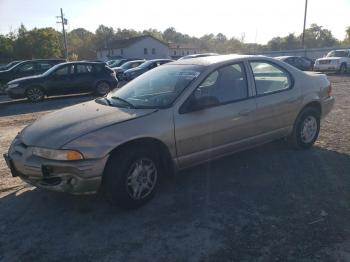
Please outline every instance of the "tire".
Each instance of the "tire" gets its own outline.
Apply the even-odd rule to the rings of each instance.
[[[320,112],[316,108],[310,107],[306,107],[308,108],[303,109],[297,118],[294,127],[293,132],[288,139],[289,142],[293,148],[298,149],[307,149],[311,147],[315,142],[317,140],[320,129]]]
[[[103,176],[102,185],[102,190],[105,196],[110,203],[125,209],[135,209],[147,203],[154,195],[158,187],[161,171],[159,162],[159,158],[157,154],[140,147],[132,146],[118,152],[113,153],[110,157],[106,165]]]
[[[107,94],[108,94],[108,93],[111,89],[111,87],[109,83],[102,81],[104,82],[101,82],[97,83],[96,87],[95,88],[95,95],[99,96],[103,96]]]
[[[25,95],[30,102],[39,102],[43,100],[45,96],[45,94],[41,87],[31,87],[26,90]]]
[[[339,71],[340,74],[346,74],[347,72],[347,65],[343,63],[344,64],[341,64]]]

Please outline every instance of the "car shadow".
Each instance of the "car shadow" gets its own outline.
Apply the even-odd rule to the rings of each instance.
[[[75,196],[32,189],[23,188],[0,198],[0,259],[27,261],[73,260],[100,261],[189,261],[207,260],[224,261],[232,260],[247,261],[257,260],[266,261],[277,258],[281,261],[315,258],[321,261],[330,255],[322,252],[326,248],[332,248],[335,244],[345,240],[350,229],[350,155],[315,146],[313,149],[302,151],[289,150],[282,142],[275,142],[257,148],[232,155],[179,173],[177,177],[164,180],[156,196],[150,203],[136,210],[126,211],[110,206],[104,199],[101,194],[89,196]]]
[[[49,97],[43,101],[36,103],[32,103],[26,100],[18,102],[10,103],[0,104],[0,116],[11,116],[15,115],[31,113],[35,113],[45,111],[55,110],[59,109],[79,103],[95,99],[95,97],[90,94],[81,94],[77,95],[73,95]]]

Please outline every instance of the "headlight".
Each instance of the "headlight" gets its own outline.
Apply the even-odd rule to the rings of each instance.
[[[14,88],[19,86],[19,84],[17,83],[13,83],[15,84],[10,84],[9,83],[8,88]]]
[[[339,64],[340,61],[338,60],[333,60],[332,59],[331,64]]]
[[[80,160],[84,159],[83,155],[80,152],[72,150],[58,150],[42,148],[37,147],[33,147],[32,150],[33,155],[35,155],[44,158],[54,160],[70,160],[68,161]]]

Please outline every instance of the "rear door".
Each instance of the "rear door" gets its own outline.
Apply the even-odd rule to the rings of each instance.
[[[257,108],[256,115],[256,127],[259,134],[272,135],[272,136],[282,134],[290,127],[293,125],[301,100],[300,87],[294,84],[294,80],[291,75],[287,70],[272,62],[263,60],[265,61],[251,61],[250,64],[253,78],[255,83]]]
[[[74,67],[74,74],[72,78],[72,88],[71,92],[74,93],[79,93],[88,92],[92,90],[92,87],[96,79],[95,78],[95,72],[92,64],[75,64]]]
[[[239,144],[247,142],[255,133],[255,113],[256,107],[255,100],[250,94],[245,68],[243,63],[235,63],[215,70],[199,85],[185,103],[184,106],[188,103],[205,99],[214,102],[200,109],[196,109],[183,112],[175,112],[175,131],[177,151],[179,164],[182,168],[229,153],[237,149]]]

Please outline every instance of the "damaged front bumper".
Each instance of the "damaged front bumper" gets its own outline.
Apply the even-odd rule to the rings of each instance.
[[[32,154],[31,148],[22,143],[19,138],[16,138],[10,148],[9,153],[4,155],[5,160],[11,171],[12,176],[21,178],[24,181],[34,186],[52,191],[63,192],[67,192],[73,194],[92,194],[97,192],[101,183],[103,171],[108,158],[108,155],[100,159],[69,161],[61,161],[45,159]]]

